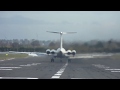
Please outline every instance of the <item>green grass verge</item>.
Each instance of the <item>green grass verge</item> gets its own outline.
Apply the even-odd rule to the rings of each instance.
[[[28,54],[0,54],[0,60],[3,60],[13,58],[23,58],[28,56]]]

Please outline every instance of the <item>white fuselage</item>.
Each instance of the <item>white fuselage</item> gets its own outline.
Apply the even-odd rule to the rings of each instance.
[[[64,48],[58,48],[56,52],[56,56],[60,58],[61,58],[65,57],[66,51]]]
[[[68,33],[75,33],[73,32],[55,32],[49,31],[47,32],[60,34],[60,48],[59,48],[55,51],[55,55],[54,56],[61,58],[65,57],[67,53],[67,51],[63,48],[62,37],[63,34],[68,34],[66,33],[70,34]],[[48,52],[49,54],[49,49]]]
[[[62,34],[64,33],[60,32],[60,48],[58,48],[56,52],[58,58],[59,56],[61,58],[65,56],[66,50],[64,49],[62,43],[63,45],[62,40]]]

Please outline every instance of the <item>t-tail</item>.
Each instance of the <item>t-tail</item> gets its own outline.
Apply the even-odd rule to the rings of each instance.
[[[63,34],[72,34],[77,32],[58,32],[50,31],[46,31],[52,33],[60,34],[60,49],[62,49],[63,48],[62,37]]]

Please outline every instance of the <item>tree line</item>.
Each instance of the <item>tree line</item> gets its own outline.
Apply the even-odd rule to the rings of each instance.
[[[26,39],[22,40],[15,39],[13,40],[0,40],[0,51],[2,52],[9,51],[13,51],[28,52],[45,52],[47,48],[48,49],[55,49],[59,48],[60,42],[58,41],[41,41],[33,39],[31,40]],[[120,52],[120,41],[112,40],[113,39],[107,41],[103,41],[93,40],[87,42],[83,42],[79,41],[73,42],[63,41],[63,47],[67,50],[76,50],[76,52],[81,53],[97,52]]]

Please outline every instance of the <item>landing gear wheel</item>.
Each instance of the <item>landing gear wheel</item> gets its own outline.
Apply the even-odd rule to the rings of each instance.
[[[54,62],[54,59],[52,57],[51,62]]]

